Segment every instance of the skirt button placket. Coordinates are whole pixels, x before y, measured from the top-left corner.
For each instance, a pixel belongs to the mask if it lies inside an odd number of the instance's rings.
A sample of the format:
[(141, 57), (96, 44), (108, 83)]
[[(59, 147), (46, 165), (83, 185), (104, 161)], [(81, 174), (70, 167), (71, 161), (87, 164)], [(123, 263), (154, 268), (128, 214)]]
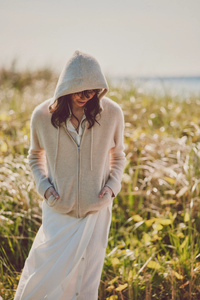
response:
[(76, 285), (75, 289), (76, 293), (76, 295), (77, 297), (80, 293), (80, 291), (82, 280), (85, 263), (85, 259), (86, 258), (82, 257), (81, 261), (80, 261), (78, 273)]

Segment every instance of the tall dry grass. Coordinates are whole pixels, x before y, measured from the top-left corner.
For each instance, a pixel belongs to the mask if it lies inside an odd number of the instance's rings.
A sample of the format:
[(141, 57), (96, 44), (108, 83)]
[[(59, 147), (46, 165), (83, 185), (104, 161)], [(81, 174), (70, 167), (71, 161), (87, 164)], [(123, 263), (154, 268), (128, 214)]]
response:
[[(199, 299), (200, 295), (199, 281), (200, 277), (200, 242), (199, 237), (200, 229), (199, 192), (200, 186), (199, 169), (200, 147), (200, 97), (192, 96), (185, 99), (165, 93), (165, 95), (147, 94), (133, 85), (113, 87), (109, 81), (110, 87), (109, 97), (121, 105), (125, 118), (125, 150), (127, 158), (127, 164), (123, 178), (121, 191), (114, 201), (111, 226), (105, 260), (99, 290), (99, 299), (147, 299)], [(27, 162), (27, 157), (30, 138), (30, 115), (35, 106), (53, 95), (57, 77), (49, 70), (43, 70), (33, 73), (29, 72), (21, 73), (11, 70), (0, 70), (0, 97), (1, 111), (0, 115), (1, 137), (0, 146), (1, 152), (0, 161), (1, 165), (0, 174), (0, 255), (1, 259), (0, 268), (1, 275), (0, 294), (3, 299), (13, 299), (23, 265), (31, 247), (34, 237), (41, 223), (41, 207), (42, 199), (36, 192), (35, 185), (32, 174)]]

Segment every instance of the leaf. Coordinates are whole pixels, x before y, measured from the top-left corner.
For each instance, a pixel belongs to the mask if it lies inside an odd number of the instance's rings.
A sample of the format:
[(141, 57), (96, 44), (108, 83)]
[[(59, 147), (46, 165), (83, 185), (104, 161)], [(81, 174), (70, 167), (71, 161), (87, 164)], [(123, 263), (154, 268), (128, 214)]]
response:
[(143, 236), (143, 238), (142, 238), (145, 244), (149, 243), (151, 239), (151, 237), (146, 233), (144, 233)]
[(188, 189), (188, 187), (186, 186), (182, 188), (181, 189), (177, 194), (176, 196), (180, 198), (180, 197), (184, 195)]
[(133, 273), (131, 269), (128, 274), (128, 281), (131, 281), (133, 278)]
[(190, 206), (191, 210), (193, 207), (193, 199), (191, 199)]
[(107, 283), (110, 285), (111, 285), (116, 281), (118, 281), (116, 280), (120, 277), (118, 276), (116, 276), (116, 277)]
[(117, 291), (121, 291), (125, 289), (128, 285), (126, 282), (124, 285), (121, 285), (115, 289)]
[(167, 205), (176, 203), (176, 200), (170, 199), (166, 200), (165, 200), (160, 203), (163, 205)]
[(135, 215), (132, 217), (135, 222), (139, 222), (143, 220), (143, 218), (139, 215)]
[(176, 180), (174, 178), (168, 177), (164, 177), (165, 180), (169, 183), (174, 184)]
[(117, 295), (113, 295), (111, 296), (106, 298), (106, 300), (118, 300), (118, 296)]
[(148, 258), (148, 259), (140, 269), (138, 272), (138, 274), (142, 272), (143, 272), (144, 269), (147, 265), (152, 259), (154, 255), (153, 253), (151, 256), (151, 257)]
[(181, 232), (177, 233), (176, 236), (180, 238), (184, 238), (185, 237), (183, 233)]
[(111, 285), (107, 287), (106, 290), (110, 292), (116, 287), (113, 285)]
[(118, 249), (124, 248), (124, 244), (120, 244), (119, 246), (118, 244)]
[(154, 229), (158, 231), (163, 229), (163, 226), (161, 224), (157, 224), (157, 226), (156, 224)]
[(188, 281), (181, 285), (180, 288), (186, 288), (184, 287), (190, 283), (189, 279)]
[(1, 152), (7, 152), (8, 148), (7, 143), (5, 142), (3, 142), (1, 146)]
[(172, 270), (173, 275), (178, 279), (183, 279), (184, 277), (178, 273)]
[(172, 222), (172, 220), (168, 219), (161, 219), (160, 222), (162, 225), (170, 225)]
[(186, 236), (185, 240), (183, 242), (180, 246), (181, 249), (183, 249), (186, 245), (188, 241), (188, 236)]
[(155, 261), (152, 261), (152, 260), (148, 262), (147, 267), (151, 268), (152, 269), (156, 269), (157, 270), (161, 267), (160, 264)]
[(186, 212), (184, 216), (184, 222), (189, 222), (190, 216), (188, 212)]
[(194, 272), (197, 272), (198, 271), (199, 273), (200, 269), (200, 262), (196, 262)]
[(112, 266), (116, 266), (116, 265), (120, 264), (120, 263), (119, 259), (115, 257), (116, 258), (112, 258), (111, 260)]
[(154, 241), (159, 240), (163, 239), (156, 234), (153, 234), (152, 239)]
[(145, 223), (149, 228), (155, 220), (153, 217), (152, 219), (146, 220)]
[(168, 195), (166, 194), (171, 195), (175, 195), (177, 193), (173, 190), (167, 190), (163, 192), (165, 193), (163, 194)]
[(139, 227), (144, 223), (144, 220), (141, 221), (136, 223), (135, 224), (133, 228), (133, 230), (135, 230)]
[(137, 257), (139, 253), (139, 249), (137, 247), (135, 250), (135, 257)]

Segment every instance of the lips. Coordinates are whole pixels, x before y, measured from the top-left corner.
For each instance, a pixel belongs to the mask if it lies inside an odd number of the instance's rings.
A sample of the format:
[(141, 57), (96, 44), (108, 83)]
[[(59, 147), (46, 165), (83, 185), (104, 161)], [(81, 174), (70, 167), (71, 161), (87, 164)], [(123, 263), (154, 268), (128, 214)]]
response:
[(76, 101), (80, 104), (85, 104), (87, 102), (84, 102)]

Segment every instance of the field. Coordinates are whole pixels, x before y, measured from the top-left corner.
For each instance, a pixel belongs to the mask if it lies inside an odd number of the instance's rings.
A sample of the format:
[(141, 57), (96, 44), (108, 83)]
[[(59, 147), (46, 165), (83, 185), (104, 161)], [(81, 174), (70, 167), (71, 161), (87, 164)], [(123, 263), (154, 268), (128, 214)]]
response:
[[(99, 288), (99, 300), (107, 299), (111, 300), (120, 299), (148, 300), (153, 299), (165, 300), (170, 299), (200, 299), (200, 209), (200, 199), (199, 195), (200, 185), (200, 173), (199, 169), (200, 151), (200, 97), (191, 96), (185, 99), (166, 91), (162, 96), (153, 93), (145, 94), (142, 89), (136, 87), (132, 84), (115, 87), (108, 81), (110, 88), (107, 96), (119, 103), (124, 112), (125, 120), (125, 132), (124, 137), (127, 162), (123, 178), (121, 192), (114, 200), (111, 226), (103, 271)], [(1, 107), (0, 118), (0, 151), (0, 212), (0, 296), (5, 300), (12, 300), (23, 266), (41, 222), (41, 208), (42, 198), (37, 194), (34, 181), (27, 159), (30, 140), (30, 119), (31, 113), (35, 106), (53, 95), (57, 79), (56, 75), (49, 70), (39, 70), (35, 72), (18, 72), (13, 68), (0, 70), (0, 103)]]

